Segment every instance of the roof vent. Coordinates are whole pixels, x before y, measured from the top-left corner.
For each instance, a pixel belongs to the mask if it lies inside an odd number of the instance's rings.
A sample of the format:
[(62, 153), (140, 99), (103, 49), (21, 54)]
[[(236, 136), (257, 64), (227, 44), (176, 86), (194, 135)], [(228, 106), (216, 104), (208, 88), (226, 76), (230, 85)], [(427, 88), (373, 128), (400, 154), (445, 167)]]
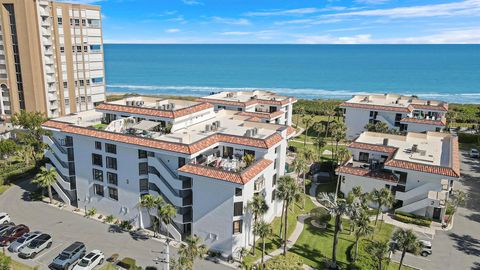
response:
[(416, 153), (418, 150), (418, 145), (417, 144), (413, 144), (412, 147), (411, 151), (414, 153)]
[(388, 146), (389, 140), (388, 138), (384, 138), (383, 140), (383, 144), (384, 146)]

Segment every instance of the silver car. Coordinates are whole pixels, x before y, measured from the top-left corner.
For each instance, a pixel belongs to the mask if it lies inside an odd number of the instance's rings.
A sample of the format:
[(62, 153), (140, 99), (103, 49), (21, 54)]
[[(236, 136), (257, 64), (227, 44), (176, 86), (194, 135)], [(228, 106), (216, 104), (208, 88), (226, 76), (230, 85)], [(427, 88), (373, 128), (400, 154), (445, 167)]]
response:
[(8, 248), (9, 251), (13, 253), (19, 252), (21, 248), (22, 248), (29, 244), (30, 242), (42, 234), (40, 233), (42, 232), (36, 231), (35, 232), (31, 232), (26, 234), (12, 242)]

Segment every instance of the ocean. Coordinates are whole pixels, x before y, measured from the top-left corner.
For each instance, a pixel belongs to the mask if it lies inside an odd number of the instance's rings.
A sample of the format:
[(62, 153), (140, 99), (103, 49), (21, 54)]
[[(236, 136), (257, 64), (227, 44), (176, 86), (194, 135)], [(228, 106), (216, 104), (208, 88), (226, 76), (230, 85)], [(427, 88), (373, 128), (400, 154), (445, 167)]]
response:
[(150, 94), (186, 95), (203, 96), (215, 92), (227, 90), (244, 90), (263, 89), (307, 99), (326, 98), (346, 99), (355, 94), (392, 92), (406, 94), (414, 94), (423, 98), (438, 99), (450, 102), (469, 103), (480, 103), (480, 45), (152, 45), (130, 44), (105, 44), (105, 53), (107, 92), (126, 92)]

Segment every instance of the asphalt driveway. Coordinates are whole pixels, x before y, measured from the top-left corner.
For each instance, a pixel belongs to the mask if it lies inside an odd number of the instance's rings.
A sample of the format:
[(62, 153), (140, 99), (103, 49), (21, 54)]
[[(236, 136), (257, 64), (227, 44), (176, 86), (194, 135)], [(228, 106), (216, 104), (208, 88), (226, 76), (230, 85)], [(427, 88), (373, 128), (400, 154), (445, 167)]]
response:
[[(135, 240), (127, 233), (109, 232), (109, 226), (100, 222), (88, 219), (76, 214), (63, 210), (57, 209), (42, 202), (32, 202), (24, 200), (26, 193), (31, 187), (25, 182), (13, 186), (6, 192), (0, 196), (0, 210), (9, 213), (13, 221), (17, 224), (25, 224), (30, 227), (30, 230), (38, 230), (46, 233), (51, 234), (54, 242), (51, 248), (41, 253), (33, 260), (24, 260), (20, 259), (15, 255), (12, 256), (17, 260), (32, 266), (38, 265), (40, 270), (47, 269), (48, 264), (52, 262), (53, 258), (67, 246), (75, 241), (81, 241), (86, 244), (87, 250), (98, 249), (103, 251), (107, 257), (117, 252), (122, 257), (131, 257), (135, 259), (140, 266), (155, 266), (159, 269), (163, 269), (161, 264), (156, 265), (154, 260), (159, 257), (166, 247), (164, 243), (154, 240)], [(195, 269), (222, 270), (232, 268), (206, 261), (201, 261), (195, 264)], [(172, 256), (176, 258), (176, 249), (170, 248)]]

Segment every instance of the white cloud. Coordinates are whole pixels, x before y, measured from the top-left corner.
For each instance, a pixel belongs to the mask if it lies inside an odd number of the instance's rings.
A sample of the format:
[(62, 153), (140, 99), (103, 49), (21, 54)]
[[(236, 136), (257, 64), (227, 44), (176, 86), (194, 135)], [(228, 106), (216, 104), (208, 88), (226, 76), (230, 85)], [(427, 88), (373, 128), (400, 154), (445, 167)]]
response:
[(401, 7), (386, 9), (376, 9), (357, 11), (347, 12), (325, 15), (326, 16), (373, 16), (395, 18), (409, 18), (424, 17), (447, 16), (451, 16), (480, 15), (480, 0), (465, 0), (465, 1), (440, 4), (424, 5), (419, 6)]
[(198, 5), (204, 5), (204, 3), (196, 0), (182, 0), (182, 1), (184, 4), (193, 6)]
[(355, 2), (362, 4), (367, 4), (372, 5), (383, 4), (388, 2), (391, 0), (355, 0)]
[(172, 17), (174, 18), (165, 19), (165, 21), (174, 22), (180, 23), (183, 24), (187, 23), (187, 22), (184, 17), (183, 15), (178, 15), (180, 16)]
[(221, 35), (232, 36), (241, 36), (250, 35), (253, 33), (251, 32), (234, 31), (227, 31), (229, 32), (224, 32), (220, 33)]
[(316, 8), (301, 8), (297, 9), (279, 10), (263, 11), (253, 12), (249, 12), (245, 13), (245, 16), (275, 16), (296, 15), (301, 15), (315, 13), (319, 12), (320, 9)]
[(176, 28), (172, 28), (170, 29), (166, 29), (165, 32), (168, 33), (177, 33), (181, 31), (180, 29)]
[(250, 25), (250, 21), (246, 19), (242, 18), (237, 19), (235, 18), (227, 18), (215, 16), (211, 18), (213, 22), (218, 23), (234, 25)]
[(301, 37), (296, 40), (297, 43), (308, 44), (480, 44), (480, 27), (478, 28), (452, 29), (429, 35), (409, 37), (391, 38), (381, 38), (377, 39), (373, 38), (371, 34), (367, 34), (348, 36), (341, 36), (339, 37), (330, 35), (304, 36)]

